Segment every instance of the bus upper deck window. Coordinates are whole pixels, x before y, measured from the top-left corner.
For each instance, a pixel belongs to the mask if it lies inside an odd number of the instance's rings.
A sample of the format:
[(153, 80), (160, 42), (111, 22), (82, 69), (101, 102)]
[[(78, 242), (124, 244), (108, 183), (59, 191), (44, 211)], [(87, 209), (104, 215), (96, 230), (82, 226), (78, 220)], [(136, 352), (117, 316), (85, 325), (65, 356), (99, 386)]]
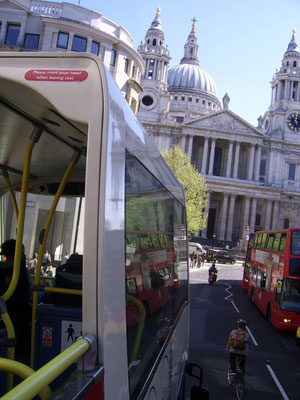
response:
[(263, 233), (262, 235), (261, 246), (259, 247), (264, 248), (266, 248), (267, 238), (268, 234), (267, 236), (267, 233)]
[(279, 232), (275, 234), (275, 236), (273, 245), (273, 249), (274, 251), (278, 251), (279, 250), (279, 246), (281, 237), (281, 233)]
[(300, 255), (300, 231), (293, 231), (292, 234), (291, 249), (291, 253), (295, 255)]
[(286, 241), (287, 236), (286, 233), (282, 233), (280, 242), (279, 251), (283, 253), (285, 251)]

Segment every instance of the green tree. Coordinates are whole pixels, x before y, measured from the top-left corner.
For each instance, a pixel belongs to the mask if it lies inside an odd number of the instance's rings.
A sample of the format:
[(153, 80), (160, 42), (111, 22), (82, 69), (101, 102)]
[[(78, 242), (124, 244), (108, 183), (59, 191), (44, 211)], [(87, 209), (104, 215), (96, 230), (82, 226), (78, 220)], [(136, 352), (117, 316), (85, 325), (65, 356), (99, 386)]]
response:
[(182, 153), (180, 147), (176, 146), (165, 152), (161, 152), (164, 158), (175, 175), (178, 180), (183, 186), (185, 194), (188, 233), (189, 237), (195, 235), (198, 231), (203, 229), (206, 225), (207, 216), (205, 213), (205, 209), (207, 202), (207, 188), (206, 181), (191, 163), (187, 155)]

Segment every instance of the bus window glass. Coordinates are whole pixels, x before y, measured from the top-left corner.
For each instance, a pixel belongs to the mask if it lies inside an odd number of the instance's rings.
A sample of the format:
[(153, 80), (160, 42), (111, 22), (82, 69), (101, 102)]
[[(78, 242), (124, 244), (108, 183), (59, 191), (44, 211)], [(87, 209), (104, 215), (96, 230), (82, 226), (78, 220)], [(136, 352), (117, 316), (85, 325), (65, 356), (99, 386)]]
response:
[(300, 231), (292, 231), (291, 249), (291, 254), (296, 255), (300, 255)]
[[(185, 209), (148, 171), (136, 158), (126, 151), (125, 194), (126, 265), (125, 272), (127, 295), (126, 299), (128, 370), (131, 400), (137, 398), (150, 373), (163, 345), (174, 326), (174, 322), (188, 299), (187, 246), (182, 247), (182, 241), (186, 234)], [(133, 252), (133, 247), (128, 248), (128, 237), (133, 234), (138, 235), (142, 246), (133, 253), (127, 254), (127, 250)], [(149, 247), (150, 237), (154, 247)]]
[(261, 270), (257, 270), (257, 279), (256, 281), (257, 287), (261, 287), (261, 286), (262, 271)]
[(299, 280), (291, 279), (284, 279), (283, 284), (283, 291), (281, 307), (282, 310), (300, 312), (300, 282)]
[(267, 248), (268, 250), (272, 250), (273, 246), (273, 245), (275, 234), (270, 234), (268, 235)]
[(282, 282), (281, 280), (277, 280), (276, 289), (275, 297), (275, 301), (279, 304), (281, 303), (282, 291)]
[(262, 234), (257, 234), (256, 237), (256, 244), (255, 246), (259, 248), (261, 247)]
[(280, 244), (279, 249), (280, 252), (284, 253), (286, 244), (286, 240), (287, 236), (286, 233), (282, 233), (281, 236)]
[(279, 232), (275, 234), (273, 245), (273, 249), (274, 251), (278, 251), (279, 249), (280, 241), (281, 237), (281, 233)]
[(253, 268), (252, 273), (252, 279), (256, 284), (257, 276), (257, 269), (255, 268)]
[(290, 262), (290, 266), (289, 275), (296, 277), (300, 277), (300, 259), (291, 259)]
[(267, 237), (267, 233), (263, 233), (262, 236), (261, 244), (260, 247), (262, 248), (266, 248)]

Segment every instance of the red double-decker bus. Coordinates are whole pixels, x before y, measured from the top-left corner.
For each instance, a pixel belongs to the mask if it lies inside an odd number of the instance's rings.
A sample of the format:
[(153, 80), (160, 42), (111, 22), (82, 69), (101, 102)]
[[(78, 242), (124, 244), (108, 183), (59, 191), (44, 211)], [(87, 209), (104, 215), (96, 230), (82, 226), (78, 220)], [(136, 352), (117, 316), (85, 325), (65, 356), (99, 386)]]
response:
[(300, 324), (300, 229), (282, 229), (284, 230), (260, 231), (255, 233), (252, 251), (250, 269), (250, 277), (248, 290), (248, 294), (252, 300), (258, 307), (266, 317), (277, 329), (290, 330), (296, 331)]
[(254, 233), (251, 233), (249, 237), (246, 251), (245, 258), (243, 265), (244, 270), (243, 272), (242, 289), (243, 289), (247, 290), (249, 286), (250, 274), (250, 268), (252, 251), (254, 238)]

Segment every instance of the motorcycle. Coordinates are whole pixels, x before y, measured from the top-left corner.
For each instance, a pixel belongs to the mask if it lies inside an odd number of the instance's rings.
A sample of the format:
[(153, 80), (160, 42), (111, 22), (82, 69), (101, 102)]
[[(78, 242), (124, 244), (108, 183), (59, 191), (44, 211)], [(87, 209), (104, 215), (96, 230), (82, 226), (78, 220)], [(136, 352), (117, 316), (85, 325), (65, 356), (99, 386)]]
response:
[(213, 272), (213, 270), (209, 275), (209, 277), (208, 281), (211, 286), (217, 279), (217, 272)]

